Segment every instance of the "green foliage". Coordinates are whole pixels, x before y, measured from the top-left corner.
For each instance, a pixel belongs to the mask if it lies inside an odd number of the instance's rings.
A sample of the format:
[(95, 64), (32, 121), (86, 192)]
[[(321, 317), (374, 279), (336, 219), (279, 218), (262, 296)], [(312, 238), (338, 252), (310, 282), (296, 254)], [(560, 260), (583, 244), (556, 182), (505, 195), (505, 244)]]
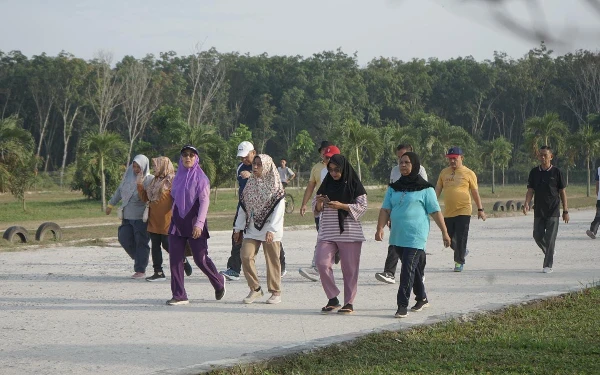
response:
[(296, 136), (293, 144), (291, 148), (290, 157), (292, 162), (296, 167), (296, 169), (301, 168), (302, 170), (306, 170), (310, 167), (311, 157), (314, 153), (316, 147), (309, 134), (306, 130), (301, 130)]
[(10, 117), (5, 119), (0, 120), (0, 192), (16, 189), (10, 185), (21, 178), (17, 176), (13, 176), (13, 173), (17, 173), (22, 166), (28, 165), (33, 149), (33, 138), (29, 132), (23, 129), (21, 121), (14, 117)]
[(32, 187), (36, 180), (37, 176), (37, 171), (36, 167), (39, 161), (37, 157), (31, 153), (28, 155), (24, 155), (17, 159), (12, 161), (8, 166), (9, 177), (8, 182), (8, 188), (12, 195), (21, 202), (23, 211), (26, 211), (26, 197), (25, 193)]

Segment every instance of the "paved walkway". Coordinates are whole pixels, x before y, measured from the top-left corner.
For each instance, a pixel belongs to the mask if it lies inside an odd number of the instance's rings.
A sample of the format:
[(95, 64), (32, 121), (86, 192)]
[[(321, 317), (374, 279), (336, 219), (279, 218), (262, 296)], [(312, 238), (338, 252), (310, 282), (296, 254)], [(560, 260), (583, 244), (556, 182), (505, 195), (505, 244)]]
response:
[[(592, 241), (584, 234), (595, 211), (571, 211), (572, 223), (560, 225), (553, 274), (541, 274), (543, 257), (531, 237), (533, 215), (471, 222), (470, 251), (464, 273), (452, 273), (452, 251), (442, 249), (439, 232), (434, 224), (428, 248), (426, 283), (431, 307), (402, 320), (394, 319), (397, 285), (386, 285), (374, 280), (374, 273), (382, 269), (388, 245), (373, 241), (374, 225), (365, 225), (368, 240), (363, 248), (358, 294), (354, 304), (357, 313), (350, 316), (323, 316), (318, 312), (327, 300), (320, 284), (305, 280), (295, 271), (311, 261), (316, 235), (315, 230), (286, 231), (284, 239), (289, 272), (284, 279), (283, 303), (273, 306), (260, 303), (245, 305), (240, 302), (248, 290), (244, 280), (228, 283), (225, 300), (216, 301), (209, 283), (197, 268), (186, 284), (191, 300), (191, 305), (174, 307), (164, 305), (170, 294), (169, 282), (152, 283), (127, 278), (132, 272), (132, 263), (121, 248), (72, 247), (44, 249), (0, 254), (0, 366), (2, 374), (139, 374), (152, 373), (195, 374), (215, 364), (257, 359), (347, 339), (372, 330), (398, 329), (566, 292), (600, 281), (600, 240)], [(219, 268), (224, 267), (229, 253), (229, 233), (217, 232), (210, 240), (210, 254)], [(264, 257), (259, 255), (257, 264), (264, 275)]]

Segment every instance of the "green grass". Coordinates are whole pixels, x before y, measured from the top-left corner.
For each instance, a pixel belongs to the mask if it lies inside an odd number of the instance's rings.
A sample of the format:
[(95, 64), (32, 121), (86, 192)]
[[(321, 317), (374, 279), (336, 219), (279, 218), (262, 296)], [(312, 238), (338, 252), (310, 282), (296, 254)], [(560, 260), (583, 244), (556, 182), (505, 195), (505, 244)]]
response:
[(478, 315), (468, 322), (452, 321), (400, 331), (372, 334), (351, 342), (334, 345), (308, 354), (299, 354), (278, 358), (262, 363), (241, 366), (209, 372), (214, 375), (229, 374), (373, 374), (600, 374), (600, 320), (597, 315), (600, 304), (600, 288), (596, 287), (584, 291), (540, 301), (524, 306), (511, 307), (499, 312)]

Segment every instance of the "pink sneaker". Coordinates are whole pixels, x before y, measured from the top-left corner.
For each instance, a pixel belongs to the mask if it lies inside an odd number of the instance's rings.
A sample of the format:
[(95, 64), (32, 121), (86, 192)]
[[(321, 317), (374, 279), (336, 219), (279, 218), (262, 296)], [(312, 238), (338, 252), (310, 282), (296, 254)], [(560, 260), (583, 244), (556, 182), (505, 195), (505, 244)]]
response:
[(145, 273), (141, 272), (137, 272), (135, 273), (130, 277), (133, 279), (140, 279), (145, 278)]

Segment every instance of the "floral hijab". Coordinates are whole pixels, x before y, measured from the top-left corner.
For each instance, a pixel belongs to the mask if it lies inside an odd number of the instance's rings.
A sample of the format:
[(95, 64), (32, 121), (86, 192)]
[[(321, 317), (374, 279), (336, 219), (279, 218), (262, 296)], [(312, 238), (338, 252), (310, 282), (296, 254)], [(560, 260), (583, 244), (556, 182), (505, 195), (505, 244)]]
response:
[(260, 154), (256, 157), (260, 158), (263, 166), (263, 171), (261, 177), (256, 177), (253, 173), (249, 178), (242, 195), (241, 200), (241, 206), (247, 214), (246, 219), (246, 229), (248, 226), (251, 218), (253, 219), (255, 228), (261, 231), (267, 220), (277, 205), (285, 195), (278, 171), (271, 157), (265, 154)]
[(161, 197), (164, 191), (170, 191), (171, 189), (175, 173), (173, 165), (169, 158), (163, 156), (152, 159), (154, 173), (154, 177), (145, 191), (147, 191), (148, 198), (151, 202), (155, 202), (161, 199)]

